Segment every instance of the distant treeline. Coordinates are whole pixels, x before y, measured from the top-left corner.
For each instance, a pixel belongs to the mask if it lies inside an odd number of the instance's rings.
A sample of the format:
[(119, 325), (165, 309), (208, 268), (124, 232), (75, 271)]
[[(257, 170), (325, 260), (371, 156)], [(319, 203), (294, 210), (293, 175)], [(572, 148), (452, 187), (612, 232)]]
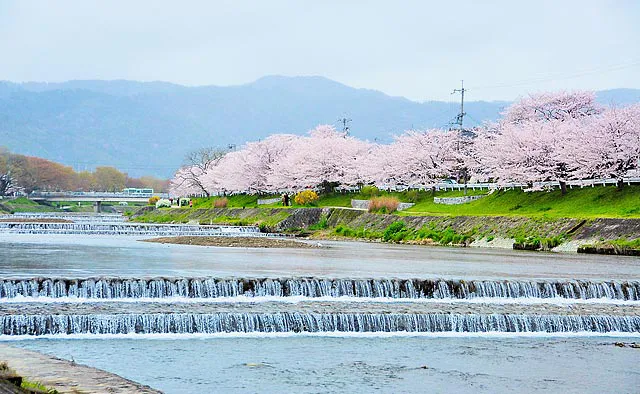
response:
[(131, 178), (126, 174), (113, 167), (102, 166), (96, 168), (94, 172), (86, 171), (76, 172), (72, 167), (37, 157), (27, 156), (9, 152), (6, 148), (0, 146), (0, 176), (10, 176), (14, 191), (18, 190), (27, 193), (39, 191), (120, 191), (125, 187), (146, 188), (152, 188), (156, 191), (165, 191), (168, 181), (150, 176), (145, 176), (138, 178)]

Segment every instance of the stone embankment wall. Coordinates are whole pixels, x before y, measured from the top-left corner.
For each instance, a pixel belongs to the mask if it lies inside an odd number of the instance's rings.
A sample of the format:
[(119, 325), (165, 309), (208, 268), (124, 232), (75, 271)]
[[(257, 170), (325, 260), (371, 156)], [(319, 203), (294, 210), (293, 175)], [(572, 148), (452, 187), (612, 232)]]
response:
[(5, 361), (9, 367), (19, 376), (30, 381), (39, 383), (50, 389), (54, 389), (61, 393), (111, 393), (162, 393), (156, 390), (108, 372), (32, 351), (0, 344), (0, 361)]

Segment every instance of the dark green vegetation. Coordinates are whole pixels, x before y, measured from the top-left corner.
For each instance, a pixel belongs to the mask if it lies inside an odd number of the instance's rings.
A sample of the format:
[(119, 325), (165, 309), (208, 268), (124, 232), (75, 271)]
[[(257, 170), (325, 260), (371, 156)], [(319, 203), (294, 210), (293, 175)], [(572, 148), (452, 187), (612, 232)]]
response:
[(587, 253), (610, 254), (621, 255), (640, 256), (640, 238), (631, 240), (620, 238), (619, 239), (602, 241), (592, 244), (587, 244), (583, 245), (578, 248), (578, 253)]
[(385, 242), (402, 243), (428, 243), (444, 245), (464, 245), (472, 239), (470, 234), (459, 234), (450, 227), (443, 229), (439, 228), (435, 223), (431, 223), (422, 227), (417, 229), (409, 227), (404, 221), (395, 221), (381, 231), (380, 230), (361, 228), (353, 229), (343, 225), (339, 225), (334, 229), (334, 233), (341, 236), (355, 238), (376, 239), (380, 239)]

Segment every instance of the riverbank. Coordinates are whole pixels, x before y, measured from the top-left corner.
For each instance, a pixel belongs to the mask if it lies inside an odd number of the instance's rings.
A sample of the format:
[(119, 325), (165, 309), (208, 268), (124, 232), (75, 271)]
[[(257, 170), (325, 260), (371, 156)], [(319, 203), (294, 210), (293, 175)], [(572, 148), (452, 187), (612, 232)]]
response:
[(162, 243), (188, 245), (226, 247), (274, 248), (318, 248), (318, 244), (309, 243), (296, 240), (283, 239), (260, 237), (225, 237), (217, 236), (213, 237), (209, 236), (179, 236), (175, 237), (162, 237), (142, 240), (146, 242)]
[[(283, 232), (316, 239), (364, 240), (369, 241), (414, 244), (485, 247), (532, 250), (547, 250), (567, 252), (575, 252), (583, 245), (606, 242), (631, 242), (632, 247), (615, 249), (614, 254), (629, 254), (636, 250), (634, 240), (640, 238), (640, 218), (597, 218), (593, 219), (514, 216), (404, 216), (371, 213), (361, 210), (342, 208), (213, 208), (209, 209), (145, 209), (132, 216), (132, 221), (171, 223), (194, 221), (204, 224), (258, 225), (263, 232)], [(597, 253), (600, 249), (588, 249)]]
[(133, 393), (162, 393), (159, 391), (105, 371), (37, 352), (0, 344), (0, 361), (6, 362), (7, 366), (19, 376), (59, 393)]

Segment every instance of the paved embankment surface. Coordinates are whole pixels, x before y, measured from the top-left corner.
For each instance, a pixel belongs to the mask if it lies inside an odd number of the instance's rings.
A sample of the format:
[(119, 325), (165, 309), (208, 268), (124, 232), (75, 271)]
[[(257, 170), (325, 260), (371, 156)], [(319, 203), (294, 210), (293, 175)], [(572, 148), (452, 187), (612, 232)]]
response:
[(0, 343), (0, 361), (6, 361), (9, 367), (13, 369), (17, 374), (30, 381), (39, 383), (49, 388), (54, 389), (61, 393), (161, 393), (161, 392), (105, 371), (78, 364), (65, 360), (24, 349), (16, 348)]

